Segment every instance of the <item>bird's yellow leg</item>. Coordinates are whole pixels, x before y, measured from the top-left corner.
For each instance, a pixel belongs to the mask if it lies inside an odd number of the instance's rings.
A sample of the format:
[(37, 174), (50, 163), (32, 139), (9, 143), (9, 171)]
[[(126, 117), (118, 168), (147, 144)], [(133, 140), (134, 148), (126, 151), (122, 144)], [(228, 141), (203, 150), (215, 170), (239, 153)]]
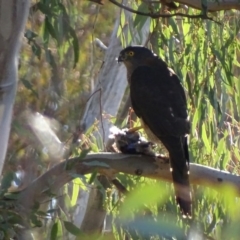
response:
[(136, 127), (131, 128), (127, 131), (129, 132), (133, 132), (131, 133), (138, 131), (144, 127), (142, 126), (138, 126)]

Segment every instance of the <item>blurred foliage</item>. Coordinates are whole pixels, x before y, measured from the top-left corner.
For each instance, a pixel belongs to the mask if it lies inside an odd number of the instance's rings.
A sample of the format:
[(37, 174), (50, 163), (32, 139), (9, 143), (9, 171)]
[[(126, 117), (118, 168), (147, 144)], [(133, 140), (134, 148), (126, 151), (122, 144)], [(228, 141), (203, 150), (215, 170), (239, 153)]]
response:
[(47, 123), (50, 127), (57, 135), (60, 141), (64, 143), (67, 149), (69, 147), (74, 137), (82, 139), (82, 143), (87, 148), (90, 144), (93, 149), (95, 142), (90, 141), (83, 134), (82, 129), (79, 129), (79, 122), (84, 111), (85, 106), (93, 90), (103, 60), (104, 54), (94, 43), (95, 39), (99, 38), (104, 44), (108, 45), (112, 29), (116, 16), (116, 8), (112, 5), (107, 5), (103, 7), (90, 1), (40, 0), (42, 1), (32, 1), (29, 18), (26, 26), (21, 53), (19, 60), (19, 83), (14, 110), (12, 129), (6, 162), (4, 171), (23, 171), (32, 176), (23, 183), (22, 188), (46, 170), (51, 164), (49, 155), (45, 146), (37, 140), (28, 120), (29, 116), (29, 112), (39, 112), (44, 116)]
[[(32, 2), (20, 57), (19, 72), (19, 85), (14, 110), (12, 129), (4, 172), (0, 192), (0, 239), (8, 239), (17, 233), (18, 223), (26, 221), (15, 210), (10, 200), (6, 200), (7, 189), (22, 189), (53, 165), (44, 146), (34, 139), (32, 131), (26, 118), (26, 111), (40, 112), (46, 118), (49, 125), (69, 150), (67, 157), (80, 154), (81, 150), (91, 148), (93, 152), (101, 152), (103, 144), (98, 142), (92, 134), (96, 127), (94, 124), (84, 135), (77, 127), (87, 101), (93, 91), (104, 55), (94, 44), (95, 38), (99, 38), (104, 44), (108, 45), (114, 22), (120, 11), (120, 26), (117, 34), (124, 47), (132, 40), (133, 29), (140, 32), (148, 17), (133, 15), (133, 26), (129, 25), (122, 10), (109, 3), (100, 6), (93, 1), (41, 0)], [(37, 203), (33, 210), (30, 220), (35, 239), (71, 239), (75, 236), (80, 239), (186, 239), (187, 233), (190, 239), (239, 239), (239, 201), (234, 190), (229, 186), (224, 186), (221, 192), (214, 192), (210, 189), (197, 186), (193, 186), (195, 216), (193, 221), (182, 219), (176, 206), (173, 192), (170, 184), (142, 178), (138, 176), (127, 176), (119, 173), (117, 177), (130, 193), (126, 197), (115, 188), (104, 189), (96, 178), (96, 172), (91, 175), (79, 176), (71, 183), (65, 185), (59, 192), (59, 197), (53, 197), (52, 201), (41, 205)], [(175, 17), (167, 19), (152, 19), (147, 46), (153, 49), (174, 69), (182, 81), (187, 92), (189, 114), (192, 124), (192, 131), (190, 137), (190, 147), (191, 161), (229, 171), (239, 175), (239, 118), (240, 114), (239, 53), (239, 11), (227, 11), (208, 14), (221, 24), (208, 20)], [(95, 235), (85, 235), (74, 222), (74, 212), (79, 206), (78, 200), (80, 193), (88, 187), (97, 187), (104, 194), (105, 204), (108, 214), (106, 221), (110, 222), (111, 229), (110, 234), (105, 228), (103, 236)], [(132, 7), (140, 11), (163, 11), (158, 2), (150, 6), (145, 2), (131, 1)], [(198, 14), (200, 11), (182, 7), (177, 11), (189, 14)], [(70, 146), (75, 135), (80, 136), (81, 142), (78, 146)], [(122, 29), (127, 26), (128, 30), (125, 36)], [(11, 199), (17, 195), (7, 196)], [(112, 117), (112, 121), (118, 120)]]

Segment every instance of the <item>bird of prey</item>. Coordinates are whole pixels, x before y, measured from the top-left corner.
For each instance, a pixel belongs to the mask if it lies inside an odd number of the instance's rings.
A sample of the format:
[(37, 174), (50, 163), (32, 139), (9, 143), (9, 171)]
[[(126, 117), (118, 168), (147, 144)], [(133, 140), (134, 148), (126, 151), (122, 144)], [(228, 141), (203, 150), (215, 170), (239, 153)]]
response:
[(151, 141), (156, 142), (161, 142), (167, 150), (169, 155), (176, 200), (184, 217), (191, 217), (192, 200), (189, 179), (189, 155), (188, 150), (187, 135), (190, 131), (190, 124), (188, 119), (186, 98), (184, 90), (179, 79), (172, 69), (170, 69), (164, 61), (148, 49), (142, 46), (129, 46), (121, 51), (118, 58), (118, 62), (123, 62), (127, 70), (127, 77), (130, 88), (130, 96), (133, 109), (142, 122), (144, 129)]

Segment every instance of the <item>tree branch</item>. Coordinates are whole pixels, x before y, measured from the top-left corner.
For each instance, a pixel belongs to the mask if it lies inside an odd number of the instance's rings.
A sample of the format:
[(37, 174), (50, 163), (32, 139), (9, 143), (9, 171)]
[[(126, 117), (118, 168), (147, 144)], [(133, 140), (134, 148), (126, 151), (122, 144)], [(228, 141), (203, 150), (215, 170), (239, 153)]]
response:
[(126, 10), (133, 13), (144, 16), (148, 16), (154, 19), (159, 18), (167, 18), (175, 16), (180, 16), (190, 18), (194, 18), (194, 19), (198, 18), (205, 19), (213, 20), (213, 19), (204, 14), (201, 14), (191, 15), (178, 12), (171, 14), (161, 14), (157, 12), (155, 13), (148, 12), (150, 13), (142, 12), (138, 11), (128, 7), (114, 0), (109, 0), (109, 1), (117, 6)]
[[(210, 17), (207, 16), (207, 14), (201, 13), (202, 14), (191, 15), (178, 12), (176, 12), (172, 14), (162, 14), (157, 12), (153, 13), (149, 12), (141, 12), (128, 7), (114, 0), (109, 0), (109, 3), (110, 2), (121, 8), (133, 13), (144, 16), (148, 16), (154, 19), (159, 18), (167, 18), (175, 16), (180, 16), (189, 18), (194, 19), (198, 18), (211, 20), (219, 24), (219, 22), (217, 22)], [(224, 10), (229, 10), (233, 9), (240, 10), (240, 2), (237, 0), (225, 0), (224, 2), (222, 1), (218, 1), (209, 3), (208, 2), (206, 8), (208, 13), (209, 12), (214, 12)], [(202, 10), (202, 1), (200, 0), (176, 0), (178, 1), (174, 1), (188, 6), (197, 9)]]
[[(97, 154), (89, 154), (83, 159), (78, 157), (62, 162), (55, 166), (38, 178), (24, 190), (20, 194), (18, 202), (23, 208), (23, 211), (30, 210), (36, 201), (41, 202), (45, 201), (61, 187), (68, 182), (72, 180), (80, 175), (84, 175), (96, 171), (109, 177), (113, 177), (116, 173), (121, 172), (133, 175), (139, 175), (150, 178), (162, 180), (169, 182), (172, 182), (171, 172), (169, 170), (169, 166), (168, 159), (164, 158), (158, 158), (156, 159), (152, 157), (139, 155), (130, 155), (110, 153), (99, 153)], [(233, 175), (228, 172), (197, 164), (191, 163), (190, 166), (190, 178), (191, 184), (196, 184), (211, 187), (217, 190), (224, 184), (229, 184), (236, 188), (238, 196), (240, 196), (240, 176)]]
[[(208, 2), (207, 5), (207, 10), (210, 12), (214, 12), (224, 10), (229, 10), (233, 9), (240, 10), (240, 4), (239, 0), (215, 0), (215, 2)], [(202, 0), (175, 0), (173, 1), (181, 4), (186, 5), (193, 8), (201, 10), (202, 8)]]

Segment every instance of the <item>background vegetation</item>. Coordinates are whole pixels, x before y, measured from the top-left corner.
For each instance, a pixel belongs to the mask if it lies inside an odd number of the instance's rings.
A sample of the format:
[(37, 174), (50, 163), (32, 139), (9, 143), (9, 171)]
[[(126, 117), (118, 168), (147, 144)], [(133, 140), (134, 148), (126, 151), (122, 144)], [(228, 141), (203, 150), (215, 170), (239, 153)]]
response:
[[(96, 120), (88, 129), (88, 123), (83, 124), (81, 120), (92, 97), (100, 96), (106, 89), (99, 90), (99, 75), (104, 65), (105, 49), (97, 38), (108, 47), (115, 24), (119, 20), (117, 36), (123, 48), (132, 42), (136, 30), (140, 36), (138, 41), (152, 49), (172, 67), (181, 79), (187, 93), (189, 114), (192, 124), (192, 130), (189, 138), (191, 161), (239, 175), (239, 124), (240, 108), (239, 53), (240, 44), (239, 37), (239, 12), (235, 10), (223, 11), (206, 14), (204, 7), (200, 11), (181, 4), (177, 12), (190, 15), (200, 14), (200, 18), (190, 18), (182, 16), (174, 16), (170, 18), (153, 18), (129, 13), (109, 2), (102, 5), (95, 1), (40, 0), (32, 2), (23, 40), (23, 44), (19, 59), (19, 84), (14, 109), (12, 127), (3, 174), (1, 194), (1, 212), (0, 239), (9, 239), (23, 230), (15, 223), (32, 230), (24, 237), (38, 239), (182, 239), (239, 239), (240, 231), (239, 199), (236, 195), (236, 191), (230, 186), (225, 186), (218, 192), (206, 187), (193, 186), (195, 216), (193, 221), (182, 219), (175, 204), (174, 196), (171, 184), (136, 176), (119, 173), (116, 177), (130, 193), (126, 195), (113, 185), (97, 177), (96, 172), (83, 176), (78, 176), (54, 194), (51, 201), (39, 202), (31, 209), (30, 219), (23, 218), (5, 198), (7, 189), (13, 191), (24, 189), (35, 179), (63, 159), (78, 156), (87, 150), (93, 152), (105, 152), (107, 143), (99, 130), (103, 119), (120, 127), (129, 127), (128, 110), (128, 89), (123, 85), (121, 91), (125, 92), (121, 104), (113, 101), (113, 105), (120, 106), (116, 116), (109, 114), (108, 109), (101, 109), (101, 102), (94, 107), (101, 110), (102, 116), (93, 116)], [(94, 200), (97, 205), (96, 209), (103, 212), (105, 221), (98, 223), (99, 227), (90, 226), (87, 230), (83, 228), (79, 219), (84, 217), (84, 211), (78, 208), (87, 208), (86, 215), (94, 220), (93, 212), (88, 212), (87, 203), (92, 196), (92, 189), (97, 191)], [(147, 3), (143, 1), (131, 1), (128, 6), (141, 12), (168, 14), (170, 10), (161, 3)], [(146, 37), (144, 35), (146, 26), (149, 33)], [(115, 91), (113, 86), (108, 89), (110, 98), (110, 91)], [(106, 139), (110, 129), (105, 129)], [(8, 198), (15, 198), (12, 193)], [(131, 123), (137, 125), (137, 120)], [(143, 37), (148, 40), (142, 42)], [(125, 78), (124, 71), (121, 78)]]

